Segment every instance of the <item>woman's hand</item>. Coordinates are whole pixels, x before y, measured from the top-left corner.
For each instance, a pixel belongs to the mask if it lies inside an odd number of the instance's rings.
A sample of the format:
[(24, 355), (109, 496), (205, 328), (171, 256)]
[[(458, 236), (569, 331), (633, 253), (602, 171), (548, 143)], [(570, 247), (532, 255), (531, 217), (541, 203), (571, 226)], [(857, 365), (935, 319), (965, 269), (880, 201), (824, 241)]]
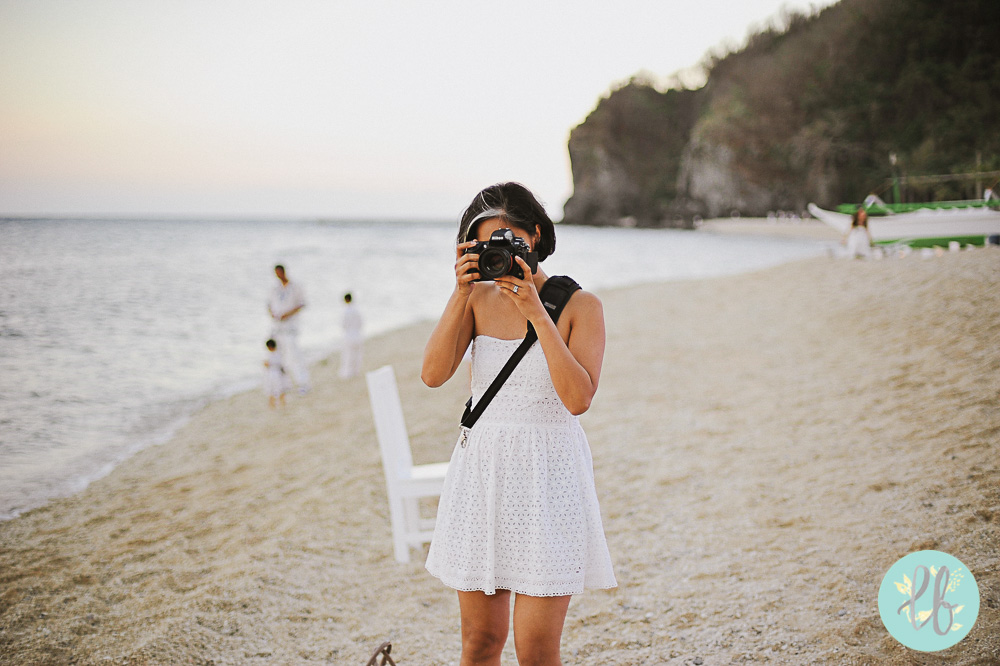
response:
[(474, 286), (474, 282), (478, 277), (478, 263), (479, 255), (474, 253), (466, 254), (466, 250), (476, 244), (476, 241), (468, 241), (463, 243), (458, 244), (456, 248), (456, 259), (455, 268), (457, 285), (456, 290), (464, 296), (470, 295)]
[(495, 284), (500, 288), (502, 294), (511, 299), (525, 318), (537, 325), (538, 318), (548, 316), (540, 299), (532, 277), (531, 269), (521, 257), (515, 256), (514, 258), (520, 266), (525, 277), (520, 279), (510, 275), (503, 276), (495, 280)]

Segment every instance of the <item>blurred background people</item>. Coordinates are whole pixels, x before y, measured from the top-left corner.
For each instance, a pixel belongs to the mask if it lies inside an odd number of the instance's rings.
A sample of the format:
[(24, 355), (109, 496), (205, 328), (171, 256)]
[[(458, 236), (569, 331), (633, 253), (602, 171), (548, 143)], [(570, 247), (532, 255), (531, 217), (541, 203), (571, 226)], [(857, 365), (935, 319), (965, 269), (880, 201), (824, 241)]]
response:
[(363, 321), (357, 306), (353, 302), (352, 293), (347, 293), (343, 296), (345, 305), (342, 317), (342, 324), (344, 337), (341, 355), (340, 377), (344, 379), (354, 377), (360, 374), (362, 366), (363, 346)]
[(847, 255), (850, 258), (867, 258), (871, 256), (872, 238), (867, 224), (868, 216), (867, 211), (860, 205), (852, 216), (852, 225), (844, 241), (846, 243)]
[(269, 399), (269, 406), (273, 409), (280, 403), (281, 407), (285, 405), (285, 394), (289, 388), (290, 383), (282, 364), (280, 353), (277, 348), (277, 342), (273, 339), (267, 339), (266, 346), (268, 351), (263, 362), (265, 368), (264, 383), (264, 390)]
[(306, 305), (303, 291), (299, 285), (288, 278), (285, 269), (282, 265), (277, 265), (274, 270), (279, 282), (272, 291), (268, 301), (268, 310), (272, 318), (272, 338), (276, 341), (283, 367), (292, 377), (300, 393), (306, 393), (310, 387), (310, 380), (308, 370), (304, 362), (298, 345), (299, 319), (300, 312)]

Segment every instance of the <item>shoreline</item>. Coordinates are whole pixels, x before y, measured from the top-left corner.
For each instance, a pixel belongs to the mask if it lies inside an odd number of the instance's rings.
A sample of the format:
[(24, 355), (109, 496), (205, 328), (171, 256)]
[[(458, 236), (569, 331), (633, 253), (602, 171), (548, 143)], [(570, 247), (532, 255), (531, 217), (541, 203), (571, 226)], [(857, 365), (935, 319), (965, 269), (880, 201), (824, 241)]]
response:
[(700, 224), (698, 230), (713, 234), (761, 236), (779, 238), (789, 238), (807, 240), (833, 241), (838, 242), (842, 239), (842, 235), (821, 221), (813, 219), (793, 219), (741, 218), (737, 219), (717, 218), (706, 220)]
[[(608, 324), (608, 348), (600, 391), (582, 422), (591, 444), (604, 523), (620, 588), (574, 597), (564, 631), (564, 657), (574, 664), (725, 662), (744, 657), (776, 663), (911, 663), (912, 654), (887, 636), (873, 601), (882, 575), (895, 560), (914, 549), (935, 548), (957, 555), (975, 574), (983, 604), (971, 635), (943, 654), (960, 661), (1000, 657), (1000, 507), (996, 397), (1000, 389), (1000, 283), (993, 250), (887, 262), (855, 262), (817, 257), (741, 275), (600, 290)], [(305, 397), (291, 396), (285, 411), (269, 412), (260, 390), (230, 396), (201, 408), (165, 445), (147, 447), (83, 491), (0, 524), (0, 663), (37, 662), (215, 663), (362, 662), (382, 640), (390, 639), (401, 664), (446, 664), (458, 661), (457, 602), (418, 562), (399, 566), (392, 558), (384, 483), (363, 377), (339, 381), (336, 354), (314, 366), (314, 390)], [(394, 364), (416, 463), (448, 459), (467, 390), (460, 380), (431, 391), (419, 383), (419, 354), (434, 322), (423, 322), (367, 340), (365, 369)]]
[[(231, 375), (200, 383), (202, 387), (191, 393), (161, 396), (161, 400), (147, 403), (133, 412), (139, 415), (145, 426), (127, 431), (87, 432), (96, 441), (103, 441), (103, 448), (97, 448), (89, 456), (79, 458), (72, 465), (53, 457), (48, 476), (25, 479), (12, 478), (5, 494), (0, 492), (0, 523), (44, 505), (55, 498), (72, 496), (84, 489), (95, 480), (103, 477), (137, 452), (169, 441), (183, 424), (207, 404), (252, 390), (260, 385), (260, 371), (256, 368), (257, 356), (242, 359), (250, 362), (230, 366)], [(341, 341), (335, 334), (317, 347), (315, 336), (304, 349), (306, 361), (313, 364), (338, 355)], [(413, 317), (408, 320), (399, 319), (385, 327), (383, 322), (372, 323), (373, 337), (418, 323), (420, 319)], [(651, 281), (671, 281), (661, 276), (639, 280), (633, 275), (624, 280), (625, 285), (645, 284)], [(758, 233), (756, 238), (746, 234), (746, 242), (756, 245), (762, 241)], [(17, 470), (21, 460), (16, 458), (10, 462), (10, 470)], [(744, 266), (740, 271), (755, 272), (760, 267)], [(76, 447), (68, 441), (64, 445), (66, 451), (75, 451)], [(672, 278), (677, 280), (700, 279), (696, 276)], [(755, 256), (755, 250), (746, 250), (747, 256)], [(431, 318), (437, 315), (424, 313), (418, 316)], [(147, 384), (160, 378), (148, 377)], [(669, 234), (679, 230), (663, 229)], [(594, 289), (588, 280), (586, 287)], [(175, 382), (183, 378), (172, 377)], [(448, 292), (440, 295), (446, 298)]]

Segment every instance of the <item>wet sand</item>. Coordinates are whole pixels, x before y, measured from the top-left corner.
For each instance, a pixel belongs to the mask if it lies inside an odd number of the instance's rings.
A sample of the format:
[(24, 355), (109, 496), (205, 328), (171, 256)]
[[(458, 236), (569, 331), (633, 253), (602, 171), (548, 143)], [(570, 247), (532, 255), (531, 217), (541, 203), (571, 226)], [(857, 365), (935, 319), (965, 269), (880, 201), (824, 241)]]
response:
[[(868, 262), (815, 258), (743, 276), (641, 286), (602, 292), (610, 337), (600, 391), (583, 421), (590, 440), (606, 530), (620, 588), (574, 597), (563, 634), (566, 664), (718, 664), (748, 661), (790, 664), (988, 664), (1000, 657), (1000, 250)], [(403, 566), (393, 560), (382, 471), (363, 378), (338, 380), (336, 357), (315, 368), (313, 392), (272, 413), (259, 391), (209, 405), (168, 443), (141, 452), (82, 493), (0, 524), (0, 664), (284, 664), (299, 663), (364, 664), (374, 647), (389, 638), (399, 664), (458, 664), (459, 643), (456, 595), (422, 570), (422, 556)], [(902, 555), (928, 547), (949, 552), (967, 564), (980, 586), (981, 613), (969, 637), (943, 653), (909, 651), (889, 636), (878, 619), (877, 590), (885, 571)], [(467, 390), (460, 376), (435, 391), (419, 383), (420, 354), (432, 324), (421, 324), (368, 341), (365, 367), (395, 366), (417, 463), (448, 459)], [(511, 639), (503, 663), (515, 663)]]

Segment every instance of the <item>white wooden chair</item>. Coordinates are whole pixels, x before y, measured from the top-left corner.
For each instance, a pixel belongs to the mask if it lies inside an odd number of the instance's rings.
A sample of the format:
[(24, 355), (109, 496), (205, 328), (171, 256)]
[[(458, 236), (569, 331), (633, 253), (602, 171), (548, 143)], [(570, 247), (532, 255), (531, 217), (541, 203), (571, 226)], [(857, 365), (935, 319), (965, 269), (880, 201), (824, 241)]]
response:
[(407, 432), (393, 368), (387, 365), (365, 374), (386, 480), (395, 559), (402, 564), (410, 560), (410, 547), (419, 547), (431, 539), (435, 518), (421, 518), (418, 498), (440, 496), (448, 462), (414, 466)]

